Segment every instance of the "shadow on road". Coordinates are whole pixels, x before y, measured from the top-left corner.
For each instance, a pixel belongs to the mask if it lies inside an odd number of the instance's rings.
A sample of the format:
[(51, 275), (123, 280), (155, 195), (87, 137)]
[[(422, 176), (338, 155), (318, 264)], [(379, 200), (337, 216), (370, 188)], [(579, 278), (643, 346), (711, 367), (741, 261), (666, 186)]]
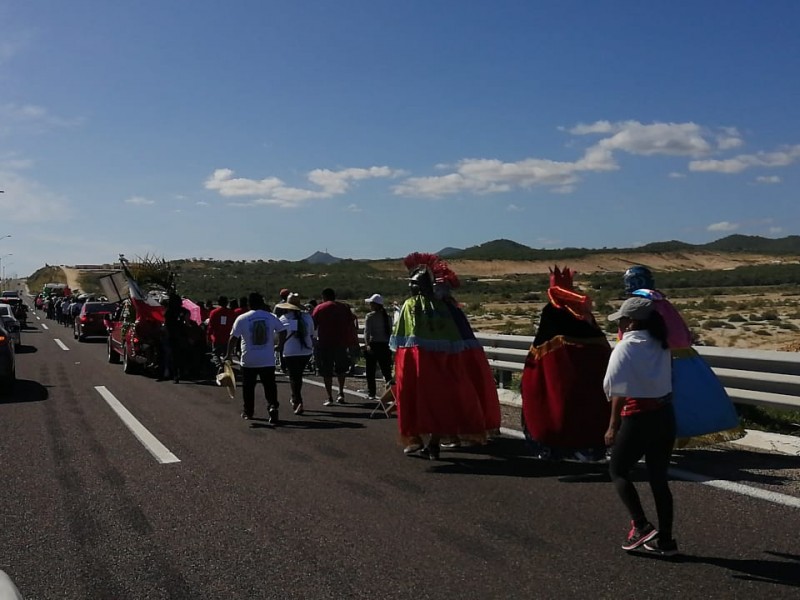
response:
[(674, 465), (680, 468), (711, 476), (720, 477), (732, 482), (780, 485), (787, 481), (787, 477), (779, 475), (764, 473), (765, 470), (790, 470), (794, 471), (797, 467), (798, 457), (772, 453), (747, 451), (739, 449), (725, 448), (724, 451), (710, 449), (706, 450), (696, 449), (682, 453), (677, 453), (673, 458)]
[(795, 587), (800, 587), (800, 556), (796, 555), (765, 550), (764, 554), (787, 560), (757, 559), (740, 559), (693, 555), (681, 555), (665, 558), (650, 554), (638, 553), (637, 556), (658, 560), (666, 560), (672, 562), (706, 564), (730, 570), (738, 573), (731, 575), (736, 579)]
[[(514, 477), (561, 477), (600, 481), (608, 479), (607, 466), (602, 463), (584, 463), (543, 460), (531, 457), (524, 440), (509, 438), (497, 438), (487, 445), (481, 446), (470, 446), (453, 449), (441, 449), (440, 460), (431, 462), (431, 472), (446, 474), (466, 474)], [(420, 456), (424, 461), (429, 459)]]
[(344, 421), (330, 420), (312, 420), (308, 418), (293, 420), (288, 420), (282, 419), (277, 427), (269, 424), (267, 419), (253, 418), (250, 427), (254, 429), (261, 428), (288, 429), (323, 430), (342, 429), (353, 429), (364, 428), (363, 424)]
[(5, 396), (0, 396), (0, 404), (36, 402), (47, 400), (49, 396), (48, 389), (44, 386), (37, 382), (28, 380), (17, 379), (13, 389), (9, 395)]
[(27, 344), (23, 345), (17, 345), (15, 349), (15, 354), (30, 354), (38, 352), (38, 348), (36, 346), (32, 346)]

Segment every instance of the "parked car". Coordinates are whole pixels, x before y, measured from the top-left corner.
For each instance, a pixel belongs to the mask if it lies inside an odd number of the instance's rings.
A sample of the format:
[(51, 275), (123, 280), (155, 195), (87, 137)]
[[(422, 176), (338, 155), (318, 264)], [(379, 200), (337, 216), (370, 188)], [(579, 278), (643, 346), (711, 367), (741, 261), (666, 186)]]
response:
[[(107, 341), (107, 356), (109, 364), (122, 362), (124, 372), (129, 374), (146, 370), (157, 375), (160, 371), (162, 363), (161, 340), (161, 327), (163, 320), (163, 316), (159, 319), (147, 316), (143, 318), (138, 318), (135, 306), (131, 300), (124, 300), (114, 313), (105, 321), (108, 334)], [(163, 315), (163, 308), (154, 307), (154, 311)]]
[(19, 298), (20, 296), (19, 292), (14, 290), (4, 290), (0, 295), (0, 297), (7, 298)]
[(8, 304), (0, 303), (0, 318), (8, 335), (14, 340), (15, 345), (21, 346), (21, 327), (19, 322), (14, 315), (12, 307)]
[(7, 304), (12, 307), (12, 312), (19, 322), (21, 327), (23, 328), (27, 326), (27, 316), (28, 308), (22, 299), (23, 298), (8, 296), (0, 297), (0, 303)]
[(74, 338), (81, 342), (91, 337), (100, 337), (104, 338), (108, 336), (108, 332), (106, 324), (110, 317), (115, 311), (116, 307), (116, 303), (110, 302), (98, 302), (91, 301), (83, 303), (80, 312), (74, 321)]
[(0, 395), (4, 395), (10, 393), (16, 380), (15, 371), (15, 345), (14, 338), (6, 331), (4, 322), (0, 321)]
[[(146, 307), (148, 313), (138, 316), (134, 303), (130, 300), (124, 300), (115, 313), (106, 322), (108, 333), (107, 343), (108, 363), (123, 363), (123, 372), (128, 373), (146, 372), (152, 375), (160, 376), (164, 375), (163, 338), (163, 307)], [(184, 349), (183, 363), (188, 377), (204, 377), (210, 375), (212, 366), (208, 356), (204, 332), (198, 324), (189, 320), (185, 325), (186, 345)]]

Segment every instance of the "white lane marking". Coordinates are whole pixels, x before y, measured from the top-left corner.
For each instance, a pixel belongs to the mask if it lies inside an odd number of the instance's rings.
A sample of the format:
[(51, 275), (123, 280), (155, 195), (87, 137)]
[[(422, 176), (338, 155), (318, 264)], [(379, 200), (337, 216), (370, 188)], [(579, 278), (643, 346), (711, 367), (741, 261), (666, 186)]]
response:
[[(671, 468), (668, 473), (674, 478), (698, 483), (719, 489), (751, 497), (794, 508), (800, 508), (800, 499), (789, 495), (762, 489), (730, 481), (718, 479), (677, 468)], [(524, 434), (520, 431), (501, 427), (500, 434), (519, 439), (524, 439)]]
[[(347, 394), (359, 397), (364, 399), (368, 398), (368, 393), (360, 392), (344, 388), (344, 393)], [(325, 387), (324, 382), (320, 382), (304, 378), (303, 377), (303, 382), (312, 385), (323, 388)], [(338, 393), (338, 383), (334, 383), (332, 391)]]
[(43, 323), (41, 324), (43, 325), (41, 325), (44, 330), (48, 330), (49, 329), (47, 325)]
[(800, 498), (796, 498), (788, 495), (753, 487), (738, 483), (714, 478), (675, 468), (671, 468), (669, 472), (671, 476), (676, 478), (699, 483), (720, 489), (768, 501), (774, 503), (795, 508), (800, 508)]
[(158, 462), (163, 464), (180, 462), (181, 461), (141, 424), (105, 386), (95, 386), (96, 391), (99, 393), (134, 435), (145, 447)]
[(54, 341), (62, 350), (67, 351), (70, 349), (59, 339), (55, 337)]

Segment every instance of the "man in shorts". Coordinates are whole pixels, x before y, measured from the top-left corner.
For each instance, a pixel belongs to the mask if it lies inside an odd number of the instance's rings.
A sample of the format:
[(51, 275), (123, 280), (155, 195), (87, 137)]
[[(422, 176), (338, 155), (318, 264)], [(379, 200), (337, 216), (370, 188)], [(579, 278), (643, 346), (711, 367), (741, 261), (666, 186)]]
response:
[(344, 388), (346, 376), (350, 368), (350, 356), (348, 350), (356, 334), (354, 330), (353, 315), (350, 309), (346, 304), (336, 301), (335, 291), (329, 287), (322, 291), (322, 302), (313, 309), (312, 316), (317, 332), (316, 360), (318, 372), (322, 376), (327, 394), (326, 407), (334, 404), (332, 393), (333, 377), (335, 373), (338, 380), (339, 391), (335, 402), (345, 404)]

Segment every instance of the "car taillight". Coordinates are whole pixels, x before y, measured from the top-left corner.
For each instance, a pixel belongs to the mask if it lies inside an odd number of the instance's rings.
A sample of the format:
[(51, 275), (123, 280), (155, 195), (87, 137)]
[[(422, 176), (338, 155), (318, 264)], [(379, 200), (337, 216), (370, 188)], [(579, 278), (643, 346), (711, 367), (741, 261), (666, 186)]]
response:
[(1, 334), (0, 335), (0, 345), (5, 345), (7, 342), (7, 337)]
[(80, 321), (81, 323), (85, 323), (89, 320), (87, 316), (84, 315), (80, 317)]

